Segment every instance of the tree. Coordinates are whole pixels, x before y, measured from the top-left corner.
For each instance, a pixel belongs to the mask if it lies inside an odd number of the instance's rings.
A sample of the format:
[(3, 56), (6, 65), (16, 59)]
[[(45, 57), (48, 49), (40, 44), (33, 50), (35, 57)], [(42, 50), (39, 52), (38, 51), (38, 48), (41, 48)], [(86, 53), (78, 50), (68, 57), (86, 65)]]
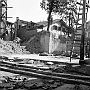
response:
[(50, 22), (50, 18), (52, 14), (52, 11), (54, 14), (58, 14), (60, 17), (60, 18), (65, 20), (66, 21), (70, 21), (69, 24), (71, 23), (72, 27), (74, 23), (75, 22), (77, 17), (76, 18), (77, 10), (76, 1), (74, 0), (42, 0), (42, 2), (40, 4), (41, 8), (45, 10), (45, 12), (46, 10), (48, 14), (49, 12), (48, 21), (48, 26), (47, 31), (49, 28)]

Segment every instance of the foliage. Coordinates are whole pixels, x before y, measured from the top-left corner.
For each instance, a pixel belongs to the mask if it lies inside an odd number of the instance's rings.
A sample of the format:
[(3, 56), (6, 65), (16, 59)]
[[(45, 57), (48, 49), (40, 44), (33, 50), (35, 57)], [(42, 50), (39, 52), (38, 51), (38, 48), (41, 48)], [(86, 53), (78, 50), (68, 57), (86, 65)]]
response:
[[(70, 14), (73, 21), (75, 21), (75, 15), (77, 14), (77, 10), (76, 1), (74, 0), (54, 0), (53, 4), (53, 5), (52, 9), (53, 7), (52, 12), (55, 14), (57, 14), (61, 17), (59, 18), (63, 18), (68, 19)], [(46, 10), (48, 14), (50, 10), (51, 3), (53, 0), (42, 0), (42, 2), (40, 4), (41, 8), (45, 10), (45, 12)]]

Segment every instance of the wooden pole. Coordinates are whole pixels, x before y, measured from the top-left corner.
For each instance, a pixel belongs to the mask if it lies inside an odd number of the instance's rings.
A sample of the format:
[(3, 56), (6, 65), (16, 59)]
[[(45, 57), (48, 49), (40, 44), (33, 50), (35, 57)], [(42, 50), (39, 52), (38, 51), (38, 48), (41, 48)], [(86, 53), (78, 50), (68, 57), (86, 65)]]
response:
[(53, 8), (53, 4), (54, 0), (51, 0), (50, 10), (49, 8), (50, 11), (49, 12), (48, 20), (48, 24), (47, 31), (49, 31), (50, 24), (51, 20), (50, 22), (51, 16), (51, 15)]
[(83, 0), (83, 7), (82, 20), (82, 32), (81, 39), (80, 52), (80, 59), (79, 64), (84, 64), (84, 46), (85, 34), (86, 23), (85, 16), (85, 12), (86, 4), (86, 0)]
[(1, 0), (0, 1), (0, 38), (1, 36), (1, 29), (2, 27), (1, 28), (2, 17), (1, 18), (2, 14), (2, 5)]
[(90, 40), (88, 44), (89, 44), (88, 56), (89, 59), (90, 57)]
[(15, 39), (17, 36), (18, 24), (19, 17), (16, 17), (16, 23), (15, 34)]
[(11, 35), (11, 42), (13, 40), (13, 36), (12, 32), (13, 34), (12, 29), (12, 23), (11, 26), (11, 33), (10, 31)]

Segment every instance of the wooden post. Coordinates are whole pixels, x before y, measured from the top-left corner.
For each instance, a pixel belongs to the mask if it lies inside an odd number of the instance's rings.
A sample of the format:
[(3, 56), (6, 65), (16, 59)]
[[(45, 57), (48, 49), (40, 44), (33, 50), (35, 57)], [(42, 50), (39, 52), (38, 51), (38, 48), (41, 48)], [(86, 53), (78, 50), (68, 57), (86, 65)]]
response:
[(16, 23), (15, 34), (15, 39), (17, 36), (18, 24), (19, 17), (16, 17)]
[(80, 52), (80, 59), (79, 64), (84, 64), (84, 46), (85, 34), (86, 23), (85, 16), (85, 12), (86, 4), (86, 0), (83, 0), (83, 7), (82, 20), (82, 32), (81, 39)]
[(89, 45), (88, 56), (89, 59), (90, 57), (90, 40), (88, 44)]
[(2, 17), (1, 18), (2, 14), (2, 5), (1, 0), (0, 1), (0, 38), (1, 36), (1, 29), (2, 27), (1, 28)]
[(11, 35), (11, 42), (13, 39), (12, 28), (12, 23), (11, 25), (11, 33), (10, 31)]

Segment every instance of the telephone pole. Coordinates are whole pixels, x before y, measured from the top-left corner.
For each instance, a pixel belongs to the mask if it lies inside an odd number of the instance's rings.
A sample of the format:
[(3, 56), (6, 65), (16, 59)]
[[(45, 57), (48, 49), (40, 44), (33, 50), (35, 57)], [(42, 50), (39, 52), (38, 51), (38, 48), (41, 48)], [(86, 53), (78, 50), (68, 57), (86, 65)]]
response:
[(2, 17), (1, 19), (2, 11), (2, 7), (1, 9), (2, 5), (1, 1), (0, 0), (0, 37), (1, 35), (1, 27)]
[(81, 39), (80, 52), (80, 59), (79, 63), (82, 64), (84, 64), (84, 48), (85, 36), (86, 23), (85, 14), (86, 4), (86, 0), (83, 0), (83, 7), (82, 20), (82, 32)]

